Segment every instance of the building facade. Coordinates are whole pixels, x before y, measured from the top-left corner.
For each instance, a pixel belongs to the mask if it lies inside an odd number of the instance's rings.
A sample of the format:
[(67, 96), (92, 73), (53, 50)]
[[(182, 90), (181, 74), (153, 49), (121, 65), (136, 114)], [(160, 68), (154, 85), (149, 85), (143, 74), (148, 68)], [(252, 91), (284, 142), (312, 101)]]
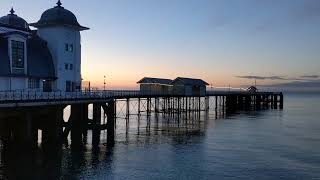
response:
[[(22, 90), (49, 91), (80, 91), (81, 85), (81, 39), (80, 32), (89, 29), (79, 24), (75, 15), (71, 12), (63, 7), (59, 0), (56, 6), (45, 11), (38, 22), (29, 24), (22, 18), (16, 15), (12, 8), (9, 14), (0, 18), (0, 91), (18, 91)], [(29, 26), (33, 26), (37, 30), (31, 30)]]
[(136, 83), (140, 84), (140, 91), (145, 92), (159, 93), (176, 95), (189, 96), (205, 96), (206, 94), (206, 86), (210, 84), (200, 79), (189, 78), (179, 77), (173, 80), (160, 78), (155, 78), (145, 77)]
[(140, 91), (147, 92), (153, 92), (167, 94), (172, 92), (172, 84), (171, 86), (172, 80), (169, 79), (157, 78), (144, 77), (144, 78), (137, 82), (140, 86)]
[(181, 77), (177, 77), (171, 84), (173, 85), (173, 93), (177, 95), (190, 96), (205, 96), (206, 94), (206, 86), (209, 85), (208, 83), (200, 79), (188, 78)]

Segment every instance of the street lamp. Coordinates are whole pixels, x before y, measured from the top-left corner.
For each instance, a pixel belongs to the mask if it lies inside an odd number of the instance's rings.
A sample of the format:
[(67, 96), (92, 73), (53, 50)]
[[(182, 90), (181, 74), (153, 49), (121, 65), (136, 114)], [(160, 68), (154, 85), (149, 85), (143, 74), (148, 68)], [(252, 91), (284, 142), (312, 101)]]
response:
[(106, 80), (106, 76), (104, 76), (104, 90), (105, 92)]

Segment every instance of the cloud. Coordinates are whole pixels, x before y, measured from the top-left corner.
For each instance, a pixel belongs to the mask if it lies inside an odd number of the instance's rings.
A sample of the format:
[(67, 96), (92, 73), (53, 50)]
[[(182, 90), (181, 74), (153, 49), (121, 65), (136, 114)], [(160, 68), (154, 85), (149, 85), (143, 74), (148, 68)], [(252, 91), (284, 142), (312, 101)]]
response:
[(244, 79), (250, 79), (265, 80), (288, 80), (282, 76), (236, 76), (236, 77)]
[(273, 87), (279, 87), (296, 88), (320, 88), (320, 80), (316, 80), (310, 81), (311, 80), (307, 80), (305, 81), (295, 81), (286, 83), (274, 84), (270, 85), (266, 85), (264, 86)]
[(320, 16), (320, 1), (318, 0), (303, 0), (301, 6), (299, 6), (293, 13), (293, 17), (296, 22), (299, 21), (313, 20), (314, 19), (318, 20), (318, 19)]
[(314, 79), (320, 78), (320, 76), (318, 75), (303, 75), (305, 76), (300, 76), (300, 78)]

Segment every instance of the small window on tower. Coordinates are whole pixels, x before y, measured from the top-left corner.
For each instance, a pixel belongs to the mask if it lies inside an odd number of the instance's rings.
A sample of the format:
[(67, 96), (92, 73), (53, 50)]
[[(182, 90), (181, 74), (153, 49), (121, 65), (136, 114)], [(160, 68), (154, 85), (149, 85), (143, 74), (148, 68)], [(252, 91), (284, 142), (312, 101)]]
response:
[(69, 44), (67, 42), (65, 45), (65, 51), (69, 52), (73, 52), (73, 44)]
[(73, 52), (73, 45), (71, 44), (69, 44), (69, 52)]
[(73, 70), (73, 64), (70, 64), (70, 70)]
[(66, 62), (65, 64), (65, 70), (68, 70), (69, 68), (69, 66)]

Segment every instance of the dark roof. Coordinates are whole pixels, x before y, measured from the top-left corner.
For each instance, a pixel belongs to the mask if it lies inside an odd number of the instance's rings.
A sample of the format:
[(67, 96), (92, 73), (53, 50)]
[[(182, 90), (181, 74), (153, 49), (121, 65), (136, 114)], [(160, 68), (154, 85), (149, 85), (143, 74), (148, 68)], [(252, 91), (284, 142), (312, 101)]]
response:
[(0, 37), (0, 76), (8, 76), (10, 73), (10, 67), (8, 51), (8, 43), (7, 39)]
[(0, 23), (0, 35), (7, 36), (5, 35), (18, 34), (22, 36), (28, 37), (30, 33), (30, 31), (18, 30), (20, 29), (10, 27), (6, 25)]
[(89, 28), (82, 26), (78, 23), (76, 16), (70, 11), (61, 6), (62, 5), (60, 1), (61, 0), (59, 0), (56, 7), (46, 10), (42, 15), (39, 21), (35, 23), (31, 23), (30, 25), (38, 28), (41, 27), (51, 26), (60, 25), (71, 27), (75, 28), (79, 30), (88, 30)]
[(4, 25), (6, 25), (10, 27), (17, 28), (21, 30), (29, 31), (30, 29), (28, 24), (24, 19), (20, 17), (15, 14), (14, 15), (14, 11), (15, 10), (11, 9), (10, 14), (7, 15), (0, 18), (0, 23)]
[(46, 42), (39, 37), (37, 35), (33, 34), (30, 39), (27, 40), (27, 75), (24, 74), (22, 75), (11, 74), (10, 65), (10, 61), (8, 53), (8, 42), (7, 38), (4, 38), (0, 36), (0, 76), (8, 77), (13, 76), (29, 77), (51, 79), (55, 79), (55, 71), (51, 54), (47, 46)]
[(157, 78), (156, 78), (145, 77), (136, 83), (141, 84), (159, 84), (170, 85), (172, 82), (173, 81), (169, 79)]
[(55, 78), (55, 72), (52, 57), (47, 45), (46, 41), (42, 40), (39, 36), (35, 35), (33, 35), (31, 39), (28, 39), (27, 44), (28, 54), (27, 52), (28, 58), (28, 76), (32, 77), (41, 78)]
[(257, 87), (253, 86), (249, 86), (251, 87), (247, 88), (247, 91), (257, 91), (258, 90)]
[(181, 77), (179, 77), (175, 79), (172, 83), (173, 84), (179, 84), (179, 83), (183, 85), (201, 86), (204, 86), (209, 85), (208, 83), (200, 79), (187, 78)]

